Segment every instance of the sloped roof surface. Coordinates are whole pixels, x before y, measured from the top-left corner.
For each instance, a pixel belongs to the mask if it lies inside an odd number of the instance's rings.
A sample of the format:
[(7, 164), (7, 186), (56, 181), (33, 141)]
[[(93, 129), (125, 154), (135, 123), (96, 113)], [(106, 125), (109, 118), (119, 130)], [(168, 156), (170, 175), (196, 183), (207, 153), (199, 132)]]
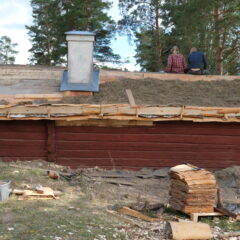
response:
[[(172, 105), (177, 106), (181, 105), (200, 106), (229, 107), (240, 107), (240, 76), (198, 76), (171, 74), (160, 74), (123, 72), (111, 71), (101, 71), (100, 78), (100, 91), (92, 96), (64, 97), (61, 103), (86, 104), (128, 104), (128, 98), (126, 93), (126, 89), (130, 89), (137, 105)], [(35, 66), (13, 65), (0, 65), (0, 99), (2, 95), (31, 94), (59, 94), (60, 82), (64, 68), (58, 67), (45, 67)]]
[(189, 81), (173, 80), (145, 79), (123, 79), (118, 81), (107, 82), (100, 85), (100, 92), (88, 97), (84, 96), (78, 97), (64, 97), (63, 102), (65, 103), (86, 104), (84, 103), (93, 104), (113, 104), (128, 103), (128, 99), (126, 93), (126, 89), (131, 89), (134, 98), (137, 105), (172, 105), (176, 106), (180, 105), (203, 106), (240, 107), (240, 80), (224, 81), (225, 80), (209, 81), (201, 81), (193, 82)]

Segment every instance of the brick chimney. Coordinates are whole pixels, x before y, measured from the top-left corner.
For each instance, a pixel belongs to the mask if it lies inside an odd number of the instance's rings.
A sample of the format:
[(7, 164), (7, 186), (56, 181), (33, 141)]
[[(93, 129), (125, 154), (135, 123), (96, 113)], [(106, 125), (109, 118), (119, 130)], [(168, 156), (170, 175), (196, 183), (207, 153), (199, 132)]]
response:
[(93, 71), (93, 49), (95, 37), (95, 34), (91, 32), (81, 31), (71, 31), (64, 33), (67, 35), (68, 47), (68, 70), (63, 73), (63, 76), (60, 90), (62, 91), (95, 92), (99, 90), (98, 84), (99, 72)]

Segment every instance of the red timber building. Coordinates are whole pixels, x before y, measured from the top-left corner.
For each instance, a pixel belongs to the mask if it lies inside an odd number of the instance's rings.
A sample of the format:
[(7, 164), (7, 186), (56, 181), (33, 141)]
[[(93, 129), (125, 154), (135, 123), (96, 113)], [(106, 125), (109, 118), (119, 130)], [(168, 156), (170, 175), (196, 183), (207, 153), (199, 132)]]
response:
[[(136, 72), (100, 71), (100, 90), (96, 94), (86, 90), (83, 95), (76, 91), (59, 91), (60, 80), (64, 70), (63, 68), (54, 68), (14, 65), (16, 66), (0, 66), (0, 161), (20, 161), (40, 159), (75, 168), (80, 167), (90, 167), (136, 169), (146, 167), (155, 168), (168, 167), (183, 163), (190, 163), (200, 167), (216, 169), (240, 164), (240, 106), (240, 76), (195, 76), (176, 74), (159, 74)], [(210, 89), (209, 84), (213, 87), (223, 85), (218, 93), (214, 92), (209, 99), (205, 91)], [(196, 98), (201, 95), (209, 103), (204, 106), (201, 97), (198, 104)], [(216, 106), (217, 98), (221, 98), (221, 106)], [(171, 93), (171, 101), (163, 98)], [(227, 92), (232, 86), (236, 91)], [(192, 95), (194, 104), (189, 104)], [(194, 89), (194, 93), (189, 93), (190, 89)], [(168, 86), (167, 90), (162, 86)]]

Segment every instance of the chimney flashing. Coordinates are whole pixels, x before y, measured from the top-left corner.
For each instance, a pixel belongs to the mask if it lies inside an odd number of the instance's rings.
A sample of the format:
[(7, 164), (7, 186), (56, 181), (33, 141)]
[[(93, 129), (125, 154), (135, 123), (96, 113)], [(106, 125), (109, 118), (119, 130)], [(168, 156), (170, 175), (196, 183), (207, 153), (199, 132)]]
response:
[(82, 31), (75, 30), (71, 31), (65, 32), (66, 35), (80, 35), (91, 36), (95, 36), (96, 34), (92, 32), (86, 31)]
[(92, 76), (92, 81), (89, 83), (69, 83), (68, 80), (68, 72), (69, 71), (65, 70), (62, 77), (60, 91), (77, 91), (98, 92), (99, 90), (99, 71), (93, 71)]

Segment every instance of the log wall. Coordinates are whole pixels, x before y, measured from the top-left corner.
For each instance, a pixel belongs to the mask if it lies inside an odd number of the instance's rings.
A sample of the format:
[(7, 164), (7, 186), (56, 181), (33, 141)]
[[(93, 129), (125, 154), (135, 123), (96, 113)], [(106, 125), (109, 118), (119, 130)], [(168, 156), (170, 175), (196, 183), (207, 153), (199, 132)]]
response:
[(234, 165), (240, 165), (240, 123), (203, 123), (183, 122), (179, 121), (173, 122), (161, 122), (153, 126), (111, 127), (105, 127), (61, 126), (56, 126), (54, 121), (0, 121), (0, 160), (5, 161), (26, 160), (41, 159), (72, 167), (92, 167), (97, 166), (107, 168), (114, 168), (137, 169), (145, 167), (168, 167), (187, 162), (205, 168), (222, 168)]
[(83, 166), (88, 167), (99, 166), (108, 168), (112, 167), (134, 169), (146, 167), (168, 167), (187, 162), (194, 164), (200, 167), (211, 168), (222, 168), (234, 165), (240, 165), (240, 124), (233, 123), (229, 124), (217, 123), (203, 123), (181, 122), (162, 122), (153, 127), (122, 127), (118, 128), (108, 127), (86, 127), (60, 126), (56, 127), (56, 141), (57, 161), (59, 164), (68, 165), (74, 167)]
[(18, 160), (22, 161), (27, 160), (32, 160), (36, 159), (47, 160), (46, 139), (47, 141), (46, 122), (42, 121), (0, 121), (0, 161), (14, 161)]

